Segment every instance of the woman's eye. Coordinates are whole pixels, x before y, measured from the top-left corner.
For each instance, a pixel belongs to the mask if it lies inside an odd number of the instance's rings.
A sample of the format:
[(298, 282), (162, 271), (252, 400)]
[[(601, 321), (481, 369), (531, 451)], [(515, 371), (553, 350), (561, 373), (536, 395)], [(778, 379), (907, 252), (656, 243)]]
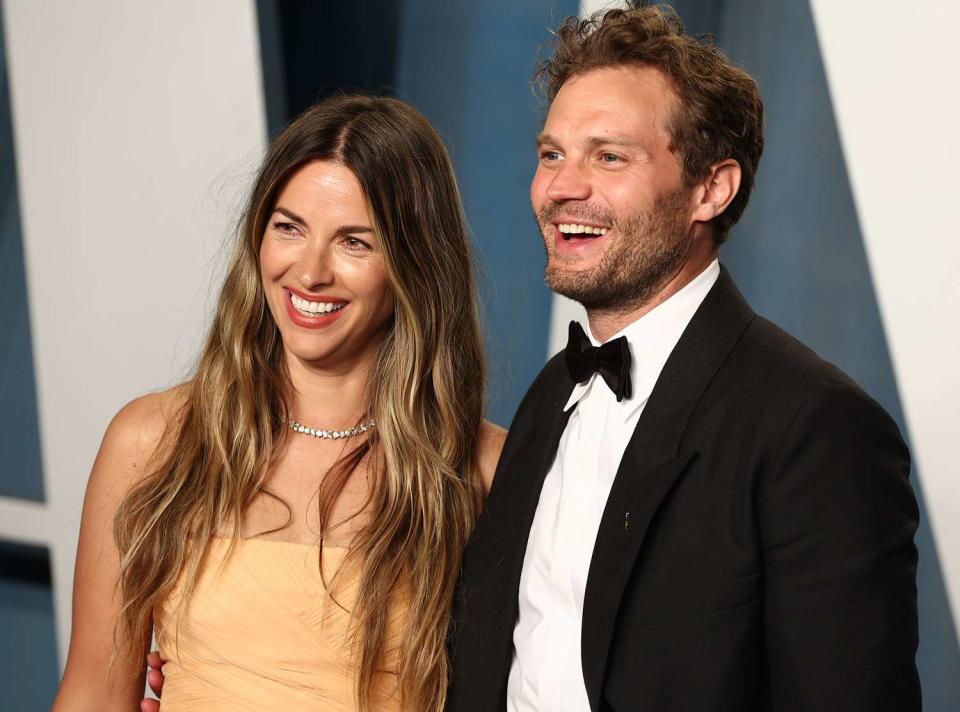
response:
[(346, 236), (343, 241), (347, 248), (354, 251), (365, 251), (369, 249), (369, 245), (358, 238), (350, 236)]
[(284, 235), (290, 235), (292, 236), (298, 234), (298, 228), (294, 223), (277, 221), (273, 223), (273, 228)]

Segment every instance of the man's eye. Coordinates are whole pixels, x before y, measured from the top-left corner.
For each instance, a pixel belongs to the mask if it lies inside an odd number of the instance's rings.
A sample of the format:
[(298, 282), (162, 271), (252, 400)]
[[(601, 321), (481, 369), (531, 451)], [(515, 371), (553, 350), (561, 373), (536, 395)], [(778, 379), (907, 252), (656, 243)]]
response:
[(559, 160), (561, 154), (557, 151), (551, 150), (547, 150), (540, 153), (540, 159), (544, 161), (554, 161)]
[(616, 163), (621, 161), (621, 157), (616, 154), (610, 153), (601, 153), (601, 161), (609, 164)]

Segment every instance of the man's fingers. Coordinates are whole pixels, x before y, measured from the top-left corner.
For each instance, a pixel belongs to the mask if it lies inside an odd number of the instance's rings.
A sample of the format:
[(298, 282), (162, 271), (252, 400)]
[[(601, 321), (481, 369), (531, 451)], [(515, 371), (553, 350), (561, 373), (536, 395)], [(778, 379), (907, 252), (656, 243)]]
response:
[(145, 699), (141, 701), (140, 708), (141, 712), (160, 712), (160, 703), (156, 700)]
[(164, 677), (159, 670), (154, 669), (149, 671), (147, 674), (147, 682), (150, 688), (158, 697), (162, 695), (162, 690), (164, 682)]
[(154, 650), (155, 651), (150, 651), (147, 655), (147, 662), (150, 667), (157, 669), (161, 668), (164, 662), (161, 657), (158, 651)]
[[(158, 651), (154, 650), (147, 653), (147, 664), (151, 669), (147, 673), (147, 683), (151, 689), (158, 697), (162, 695), (162, 690), (164, 682), (164, 677), (162, 673), (162, 667), (166, 661), (162, 659)], [(159, 705), (154, 706), (155, 701), (145, 700), (142, 704), (149, 704), (149, 709), (143, 708), (144, 712), (159, 712)]]

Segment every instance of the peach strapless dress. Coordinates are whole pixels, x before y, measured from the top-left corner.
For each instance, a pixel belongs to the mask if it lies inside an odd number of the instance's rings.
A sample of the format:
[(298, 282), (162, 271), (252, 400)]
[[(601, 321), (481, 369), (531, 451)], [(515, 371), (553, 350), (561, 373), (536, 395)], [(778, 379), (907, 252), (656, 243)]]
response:
[[(333, 579), (346, 550), (324, 547), (324, 577), (331, 583), (333, 596), (327, 594), (319, 568), (319, 547), (258, 539), (240, 539), (231, 558), (225, 559), (230, 540), (215, 539), (201, 577), (178, 620), (174, 615), (181, 596), (179, 585), (154, 615), (160, 655), (166, 660), (162, 712), (199, 711), (321, 710), (331, 712), (356, 712), (354, 669), (349, 645), (350, 611), (356, 591), (356, 583), (343, 575)], [(400, 621), (391, 615), (388, 638), (390, 647), (383, 673), (379, 674), (377, 710), (399, 710), (396, 689), (396, 648)]]

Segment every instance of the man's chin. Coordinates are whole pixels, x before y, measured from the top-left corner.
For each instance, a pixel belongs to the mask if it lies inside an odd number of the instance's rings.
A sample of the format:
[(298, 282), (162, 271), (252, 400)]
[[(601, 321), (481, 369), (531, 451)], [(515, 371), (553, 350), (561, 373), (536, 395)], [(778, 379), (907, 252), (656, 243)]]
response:
[(600, 278), (600, 272), (604, 271), (604, 262), (599, 255), (558, 255), (554, 253), (548, 255), (546, 270), (549, 279), (552, 274), (558, 280), (583, 280), (594, 281)]
[(601, 290), (597, 277), (588, 270), (580, 270), (558, 269), (550, 264), (545, 273), (545, 281), (547, 285), (553, 292), (578, 302), (585, 306), (594, 302), (596, 297)]

